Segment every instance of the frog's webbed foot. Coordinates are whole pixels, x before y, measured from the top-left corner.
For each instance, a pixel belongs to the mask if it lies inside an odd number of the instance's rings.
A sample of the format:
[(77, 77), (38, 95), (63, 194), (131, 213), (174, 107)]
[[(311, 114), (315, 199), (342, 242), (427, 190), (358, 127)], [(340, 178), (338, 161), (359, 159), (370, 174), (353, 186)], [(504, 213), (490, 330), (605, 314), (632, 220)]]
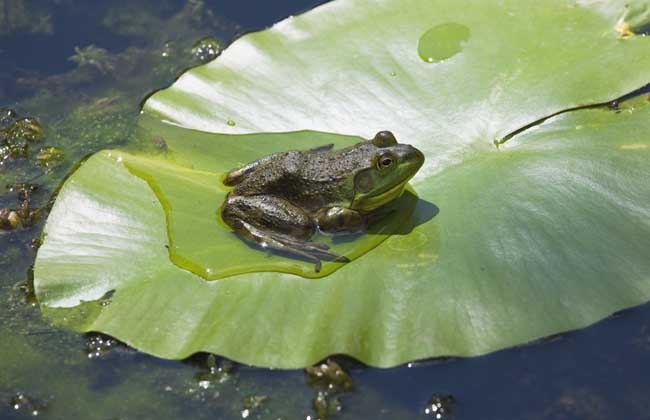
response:
[(240, 221), (241, 229), (237, 230), (242, 236), (264, 248), (289, 254), (303, 258), (315, 264), (315, 272), (320, 272), (322, 267), (322, 260), (346, 263), (351, 261), (347, 257), (339, 255), (329, 251), (329, 246), (320, 242), (310, 241), (304, 241), (279, 233), (274, 233), (263, 231), (244, 221)]

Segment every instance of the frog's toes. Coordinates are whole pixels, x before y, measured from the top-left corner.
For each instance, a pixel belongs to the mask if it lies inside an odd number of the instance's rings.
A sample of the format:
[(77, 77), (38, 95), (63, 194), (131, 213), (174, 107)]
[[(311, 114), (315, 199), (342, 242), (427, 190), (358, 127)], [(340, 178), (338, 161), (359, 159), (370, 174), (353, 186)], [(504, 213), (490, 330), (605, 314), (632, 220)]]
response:
[(351, 261), (346, 257), (332, 252), (327, 249), (310, 247), (309, 245), (306, 245), (304, 249), (307, 253), (308, 252), (313, 255), (317, 258), (322, 259), (329, 261), (340, 262), (346, 263)]
[(310, 249), (324, 250), (325, 251), (329, 250), (329, 245), (319, 242), (313, 242), (309, 241), (311, 242), (305, 242), (304, 245), (305, 246)]
[[(329, 252), (323, 255), (327, 257), (326, 259), (335, 262), (343, 263), (347, 263), (350, 262), (350, 259), (344, 256), (337, 255)], [(315, 266), (314, 269), (316, 273), (320, 273), (322, 266), (322, 260), (317, 256), (316, 255), (317, 260), (314, 262)]]

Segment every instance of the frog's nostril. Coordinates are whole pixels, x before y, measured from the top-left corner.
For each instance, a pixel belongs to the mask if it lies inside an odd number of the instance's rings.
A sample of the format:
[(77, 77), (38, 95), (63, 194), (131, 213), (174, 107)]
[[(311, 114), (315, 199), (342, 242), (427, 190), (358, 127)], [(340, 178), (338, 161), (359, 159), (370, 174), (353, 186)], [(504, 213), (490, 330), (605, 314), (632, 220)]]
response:
[(411, 151), (410, 155), (411, 155), (413, 161), (419, 162), (423, 162), (425, 158), (423, 153), (418, 149), (413, 147), (411, 147)]

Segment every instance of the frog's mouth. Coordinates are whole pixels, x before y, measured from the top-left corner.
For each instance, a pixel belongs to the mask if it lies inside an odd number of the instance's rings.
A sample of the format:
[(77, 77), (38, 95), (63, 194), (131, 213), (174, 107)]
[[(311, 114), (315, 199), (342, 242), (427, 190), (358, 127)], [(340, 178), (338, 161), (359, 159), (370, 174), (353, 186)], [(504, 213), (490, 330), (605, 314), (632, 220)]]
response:
[(357, 200), (355, 199), (352, 203), (350, 208), (361, 211), (369, 211), (374, 210), (398, 198), (401, 194), (408, 180), (408, 179), (392, 187), (385, 191), (383, 191), (371, 196), (369, 195), (361, 197)]

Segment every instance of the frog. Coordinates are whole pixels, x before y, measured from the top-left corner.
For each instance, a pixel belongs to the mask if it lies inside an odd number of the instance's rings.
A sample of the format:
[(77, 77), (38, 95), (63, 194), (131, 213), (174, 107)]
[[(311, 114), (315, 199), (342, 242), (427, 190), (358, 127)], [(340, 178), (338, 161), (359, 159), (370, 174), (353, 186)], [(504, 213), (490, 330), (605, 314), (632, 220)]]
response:
[(327, 244), (312, 239), (317, 231), (327, 235), (346, 235), (365, 232), (368, 228), (391, 212), (390, 206), (402, 193), (407, 183), (418, 171), (424, 163), (424, 154), (412, 145), (399, 143), (392, 132), (385, 130), (379, 132), (372, 138), (344, 148), (336, 149), (330, 144), (306, 150), (289, 150), (265, 156), (228, 172), (223, 179), (223, 184), (231, 188), (220, 208), (221, 219), (241, 238), (255, 247), (313, 263), (315, 272), (320, 272), (323, 260), (344, 263), (351, 262), (347, 257), (332, 252)]

